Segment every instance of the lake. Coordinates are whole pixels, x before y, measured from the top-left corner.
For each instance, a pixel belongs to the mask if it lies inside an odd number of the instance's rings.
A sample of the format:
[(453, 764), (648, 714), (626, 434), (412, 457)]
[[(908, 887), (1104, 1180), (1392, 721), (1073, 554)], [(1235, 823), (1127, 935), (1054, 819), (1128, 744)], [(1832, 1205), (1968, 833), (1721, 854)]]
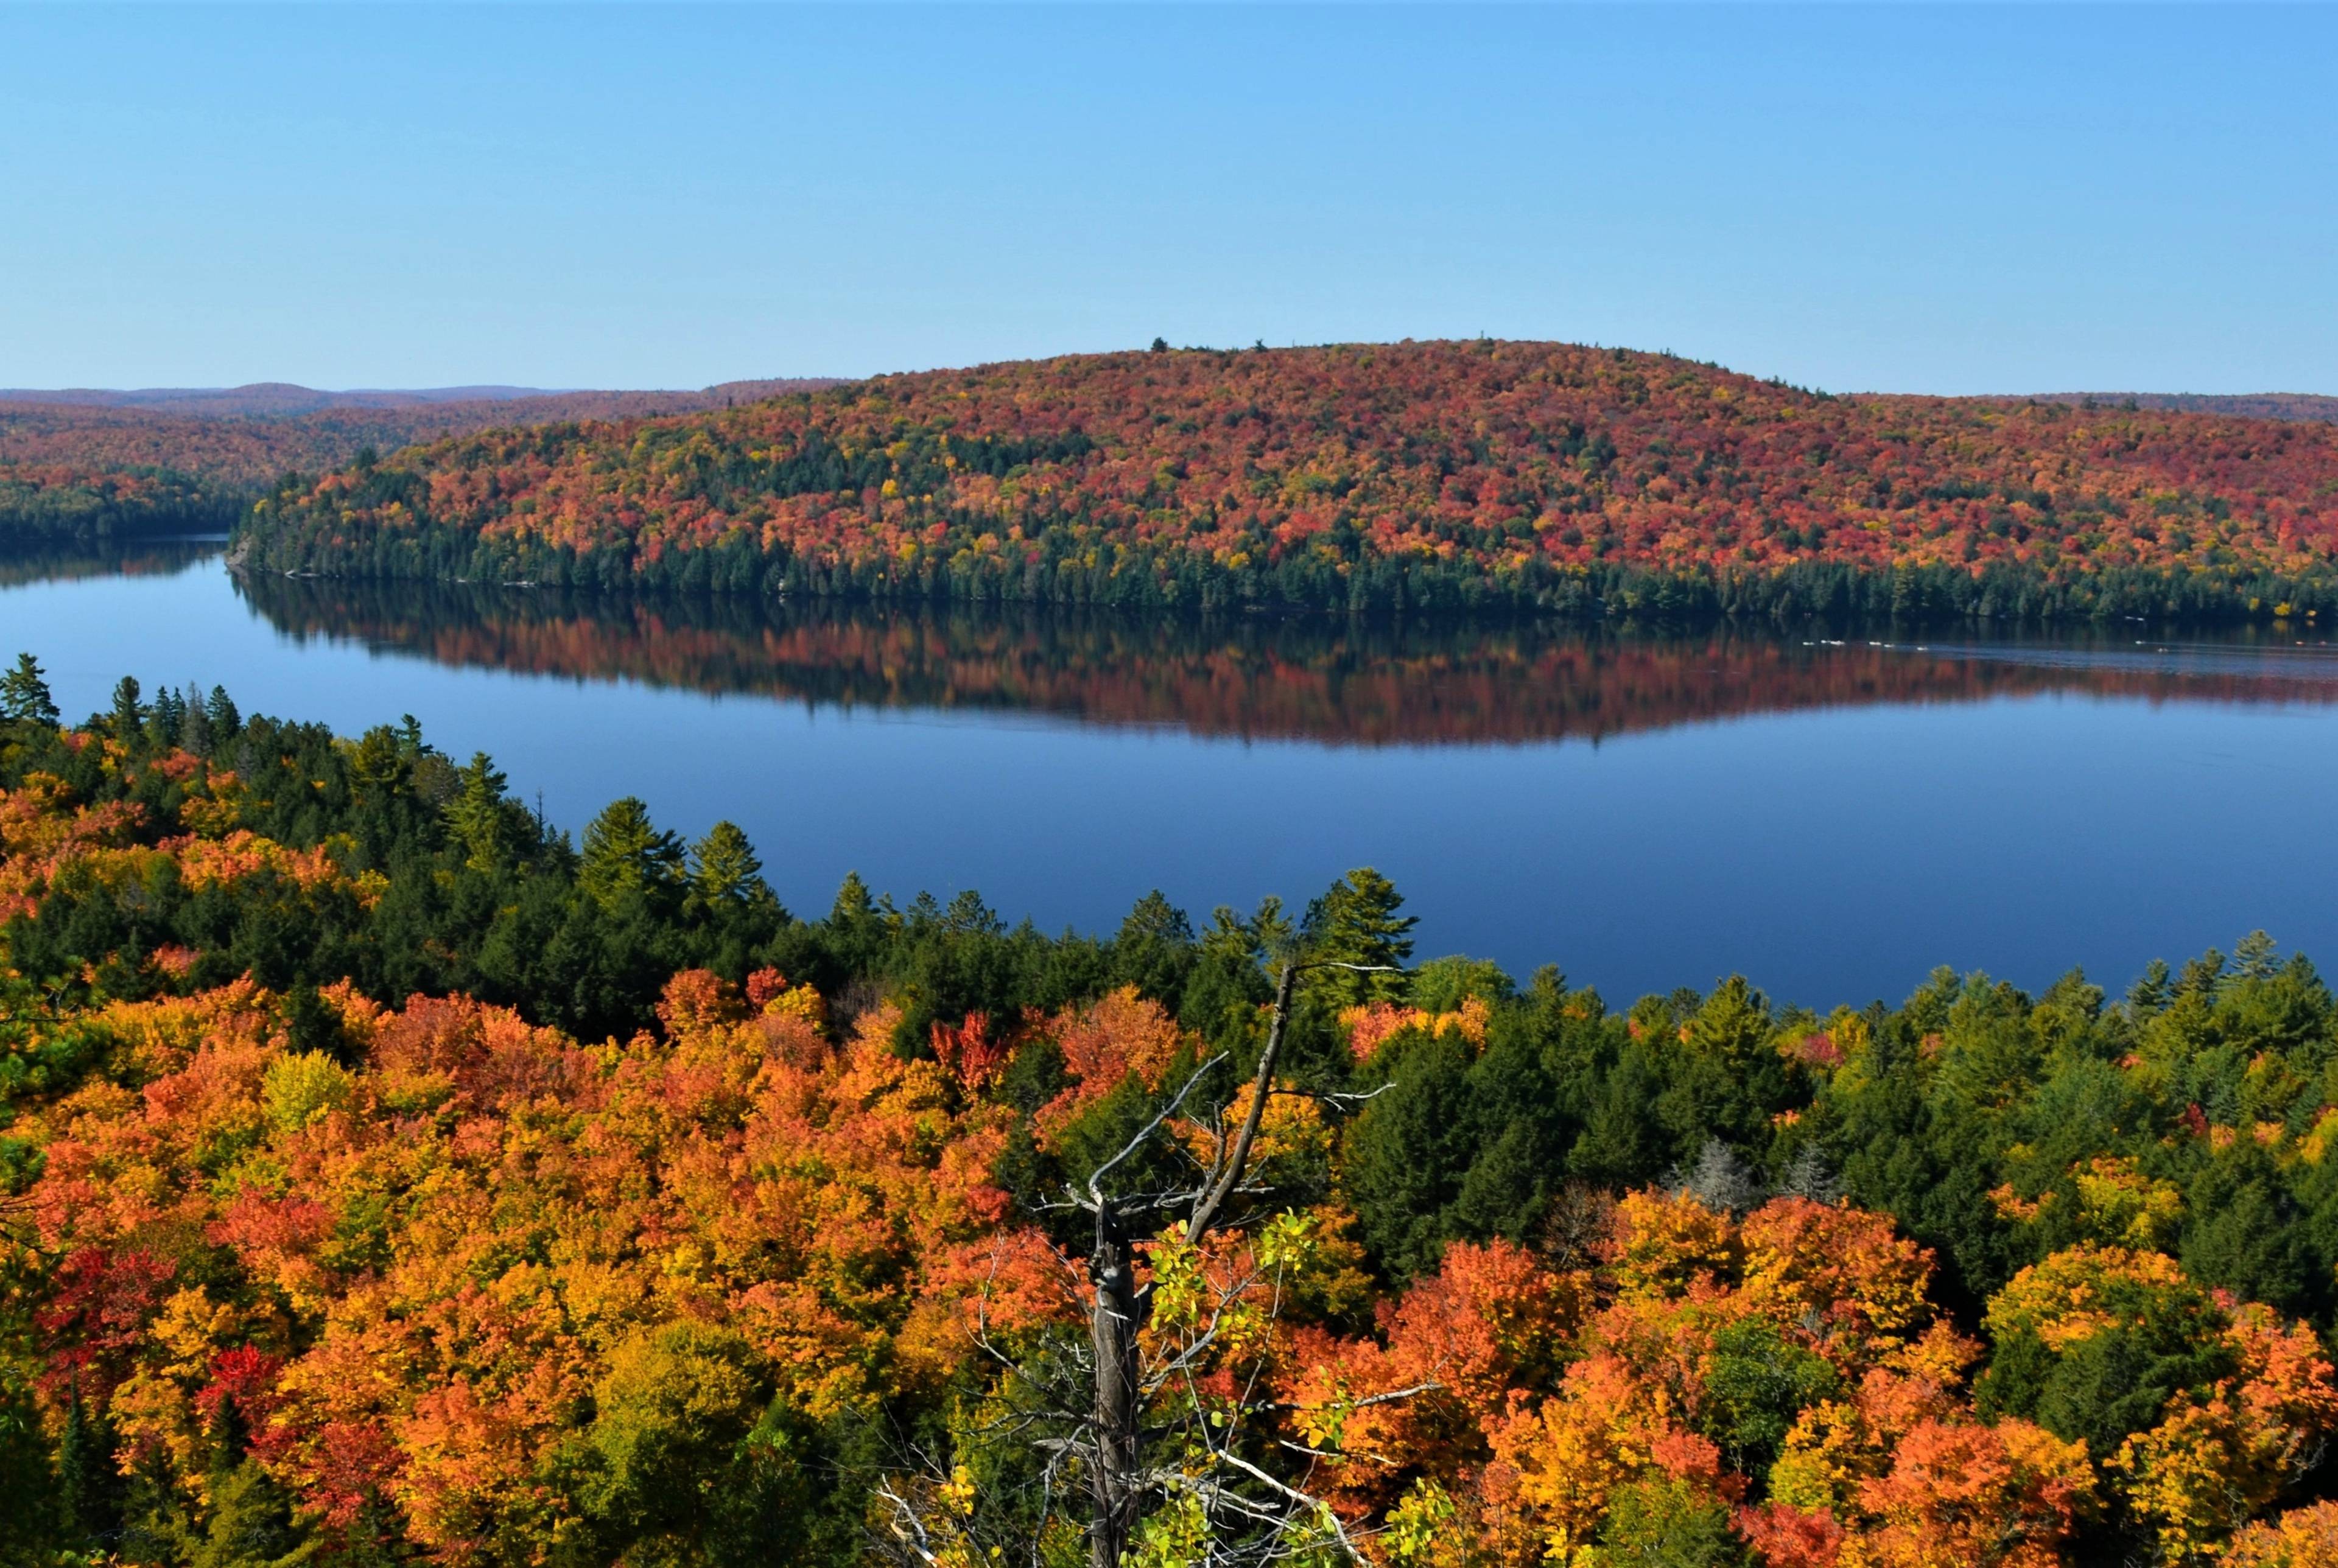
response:
[(2070, 637), (1823, 636), (1748, 630), (1595, 634), (1540, 624), (1361, 626), (1314, 617), (1162, 622), (1056, 612), (582, 598), (537, 590), (234, 578), (210, 541), (0, 563), (0, 659), (34, 651), (70, 716), (103, 708), (116, 680), (226, 686), (244, 709), (325, 721), (348, 734), (412, 712), (442, 751), (491, 750), (518, 791), (574, 832), (613, 797), (639, 794), (663, 825), (693, 837), (724, 816), (749, 831), (783, 901), (816, 915), (849, 870), (899, 898), (975, 888), (1007, 918), (1106, 932), (1152, 887), (1195, 915), (1276, 895), (1299, 906), (1349, 867), (1376, 865), (1407, 895), (1423, 956), (1468, 951), (1524, 975), (1547, 962), (1616, 1001), (1741, 972), (1779, 998), (1819, 1006), (1901, 996), (1942, 963), (2039, 987), (2073, 965), (2117, 991), (2156, 956), (2175, 962), (2258, 927), (2324, 960), (2338, 956), (2338, 838), (2326, 830), (2338, 761), (2338, 652), (2317, 633), (2168, 640), (2135, 626)]

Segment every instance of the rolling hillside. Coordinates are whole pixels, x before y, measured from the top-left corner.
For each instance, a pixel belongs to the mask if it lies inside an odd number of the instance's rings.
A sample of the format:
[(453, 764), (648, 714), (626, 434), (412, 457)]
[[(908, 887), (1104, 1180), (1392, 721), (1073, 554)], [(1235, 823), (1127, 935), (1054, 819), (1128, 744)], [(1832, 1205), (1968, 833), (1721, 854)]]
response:
[(1474, 341), (1247, 351), (1154, 350), (897, 376), (722, 410), (465, 435), (270, 495), (245, 525), (243, 556), (260, 569), (588, 584), (1179, 605), (1449, 606), (2205, 617), (2326, 613), (2338, 603), (2338, 430), (2316, 424), (2024, 400), (1824, 396), (1670, 357), (1558, 345)]
[(453, 388), (437, 391), (335, 393), (276, 383), (223, 389), (0, 391), (0, 544), (169, 532), (224, 530), (263, 488), (287, 472), (318, 473), (349, 463), (368, 447), (382, 452), (505, 423), (530, 425), (557, 420), (625, 418), (705, 410), (834, 383), (802, 380), (731, 383), (697, 391), (592, 391), (545, 393), (506, 388)]

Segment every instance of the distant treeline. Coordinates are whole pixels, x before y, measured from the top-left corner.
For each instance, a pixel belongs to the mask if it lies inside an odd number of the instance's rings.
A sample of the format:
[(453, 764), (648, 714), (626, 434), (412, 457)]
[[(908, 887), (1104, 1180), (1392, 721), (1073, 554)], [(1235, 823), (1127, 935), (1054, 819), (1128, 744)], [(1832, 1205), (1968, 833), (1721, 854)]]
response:
[(55, 466), (0, 463), (0, 547), (104, 540), (176, 533), (225, 533), (247, 504), (245, 496), (167, 470), (82, 471)]
[(2295, 574), (2232, 569), (2222, 574), (2132, 566), (2079, 573), (2012, 562), (1980, 568), (1804, 562), (1764, 568), (1567, 567), (1537, 561), (1492, 573), (1469, 563), (1386, 557), (1328, 562), (1313, 554), (1222, 563), (1180, 550), (1107, 542), (1085, 548), (1095, 529), (1072, 521), (1040, 534), (1033, 560), (1013, 564), (997, 558), (826, 561), (781, 546), (764, 549), (738, 534), (721, 545), (648, 554), (619, 547), (579, 548), (483, 536), (437, 523), (357, 536), (263, 512), (241, 533), (232, 562), (259, 573), (689, 594), (740, 594), (968, 604), (1028, 603), (1146, 612), (1301, 610), (1372, 613), (1532, 612), (1583, 621), (1611, 619), (1940, 622), (1967, 619), (2030, 623), (2132, 619), (2177, 624), (2243, 623), (2281, 618), (2330, 623), (2338, 614), (2338, 571), (2323, 564)]
[(2338, 431), (2314, 424), (1970, 399), (1828, 397), (1665, 357), (1549, 345), (1479, 342), (1094, 356), (894, 377), (724, 410), (614, 426), (554, 425), (459, 437), (312, 480), (286, 480), (255, 506), (241, 547), (255, 569), (677, 591), (1048, 603), (1201, 610), (1269, 606), (1439, 612), (1526, 609), (1567, 615), (2221, 620), (2320, 616), (2337, 607)]
[(316, 472), (407, 446), (500, 425), (524, 426), (551, 420), (624, 420), (725, 407), (732, 402), (829, 385), (820, 380), (736, 382), (695, 391), (584, 391), (527, 396), (434, 398), (408, 394), (331, 394), (289, 387), (257, 387), (209, 394), (14, 393), (0, 396), (0, 546), (190, 532), (224, 532), (269, 485), (289, 471)]

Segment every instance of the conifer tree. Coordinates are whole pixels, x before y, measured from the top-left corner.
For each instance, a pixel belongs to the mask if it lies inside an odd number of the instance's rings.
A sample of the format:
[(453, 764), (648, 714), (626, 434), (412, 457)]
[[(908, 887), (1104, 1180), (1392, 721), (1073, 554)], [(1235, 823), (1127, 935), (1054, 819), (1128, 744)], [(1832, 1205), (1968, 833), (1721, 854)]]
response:
[(121, 1538), (123, 1508), (122, 1479), (117, 1467), (115, 1429), (107, 1413), (91, 1413), (76, 1386), (71, 1398), (58, 1451), (58, 1505), (67, 1534), (80, 1543), (94, 1549), (111, 1549)]
[[(1402, 968), (1410, 956), (1415, 917), (1398, 915), (1404, 900), (1389, 879), (1370, 867), (1351, 870), (1309, 906), (1301, 930), (1310, 959), (1318, 963), (1358, 965), (1391, 971)], [(1405, 983), (1401, 975), (1326, 968), (1315, 984), (1319, 993), (1343, 1005), (1401, 995)]]
[(238, 709), (222, 687), (214, 684), (206, 701), (207, 719), (215, 743), (232, 738), (241, 728), (241, 720)]
[(761, 865), (744, 832), (733, 823), (722, 819), (692, 847), (689, 855), (689, 874), (693, 898), (704, 908), (733, 907), (770, 899), (771, 891), (761, 876)]
[(42, 670), (32, 652), (20, 652), (15, 667), (0, 678), (0, 719), (53, 726), (57, 722), (59, 712)]
[(487, 754), (480, 750), (458, 771), (459, 793), (445, 807), (443, 815), (449, 833), (463, 851), (467, 868), (491, 873), (505, 863), (508, 848), (505, 803), (506, 776), (495, 767)]
[(586, 828), (577, 880), (581, 888), (605, 909), (630, 896), (669, 889), (678, 878), (683, 857), (683, 846), (673, 834), (655, 828), (644, 802), (630, 795), (611, 803)]
[(111, 719), (112, 733), (116, 740), (126, 743), (135, 737), (142, 725), (145, 710), (141, 701), (142, 691), (140, 683), (134, 677), (124, 675), (116, 685), (112, 700)]

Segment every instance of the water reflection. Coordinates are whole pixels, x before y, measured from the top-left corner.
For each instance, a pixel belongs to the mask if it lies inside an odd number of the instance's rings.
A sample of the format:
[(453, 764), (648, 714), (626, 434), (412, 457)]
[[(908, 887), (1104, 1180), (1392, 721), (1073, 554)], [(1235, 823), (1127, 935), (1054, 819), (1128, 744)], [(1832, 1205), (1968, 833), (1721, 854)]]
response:
[(2164, 642), (2113, 632), (1986, 641), (1879, 632), (1835, 637), (1755, 628), (1604, 630), (1536, 622), (1372, 624), (1320, 616), (1154, 620), (1029, 606), (972, 607), (600, 596), (554, 591), (257, 576), (237, 579), (237, 592), (274, 627), (295, 639), (348, 640), (447, 665), (792, 700), (820, 706), (1034, 712), (1098, 725), (1167, 728), (1202, 736), (1298, 740), (1348, 745), (1508, 743), (1606, 736), (1742, 715), (1863, 705), (1953, 702), (2054, 692), (2245, 702), (2338, 701), (2338, 649), (2293, 636)]
[(1192, 912), (1310, 897), (1351, 867), (1375, 865), (1405, 891), (1424, 953), (1472, 952), (1523, 974), (1547, 961), (1617, 998), (1744, 972), (1779, 995), (1816, 1004), (1902, 995), (1936, 964), (1981, 968), (2037, 989), (2076, 963), (2110, 985), (2260, 926), (2322, 958), (2338, 951), (2338, 846), (2318, 832), (2338, 770), (2338, 656), (2291, 636), (2138, 643), (2134, 634), (1824, 639), (1752, 629), (1580, 632), (1539, 624), (1361, 626), (1325, 619), (1172, 622), (993, 610), (600, 600), (538, 593), (263, 579), (235, 586), (216, 558), (182, 546), (17, 568), (75, 580), (0, 588), (0, 660), (34, 651), (68, 714), (102, 710), (125, 671), (152, 684), (223, 683), (245, 710), (303, 717), (349, 733), (408, 712), (449, 756), (488, 750), (526, 796), (574, 834), (615, 797), (639, 795), (661, 824), (693, 838), (723, 817), (744, 828), (791, 907), (822, 910), (848, 871), (899, 896), (977, 890), (1009, 917), (1108, 932), (1149, 888)]
[(224, 540), (222, 534), (120, 540), (95, 539), (0, 548), (0, 588), (25, 586), (47, 582), (116, 576), (137, 577), (170, 575), (219, 555)]

